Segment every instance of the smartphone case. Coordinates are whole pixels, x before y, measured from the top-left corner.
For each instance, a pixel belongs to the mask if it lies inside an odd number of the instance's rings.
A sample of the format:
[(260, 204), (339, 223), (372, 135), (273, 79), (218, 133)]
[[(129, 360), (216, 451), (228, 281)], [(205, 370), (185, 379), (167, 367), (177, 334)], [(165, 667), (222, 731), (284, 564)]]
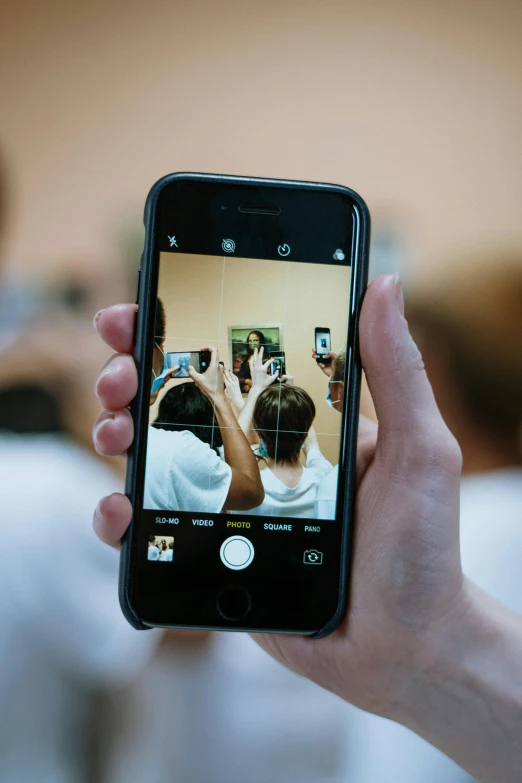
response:
[[(343, 475), (346, 501), (342, 520), (341, 561), (338, 605), (334, 615), (321, 629), (311, 634), (312, 638), (322, 638), (336, 629), (344, 616), (348, 605), (353, 533), (353, 516), (355, 496), (355, 470), (361, 377), (361, 365), (358, 340), (358, 321), (368, 278), (370, 235), (370, 215), (366, 203), (356, 192), (343, 186), (324, 183), (191, 173), (176, 173), (165, 176), (155, 183), (147, 197), (144, 214), (145, 240), (138, 278), (136, 297), (138, 312), (136, 317), (134, 358), (137, 366), (139, 382), (138, 393), (130, 408), (135, 428), (135, 439), (128, 451), (125, 491), (134, 509), (139, 455), (147, 422), (145, 415), (140, 422), (139, 412), (148, 409), (150, 392), (144, 374), (144, 365), (146, 346), (146, 325), (149, 319), (150, 295), (154, 240), (154, 212), (159, 193), (165, 185), (175, 180), (186, 180), (221, 183), (239, 183), (301, 189), (306, 188), (344, 193), (350, 197), (356, 206), (357, 217), (360, 222), (359, 245), (353, 268), (354, 283), (351, 293), (349, 330), (347, 351), (350, 355), (347, 365), (346, 387), (350, 390), (345, 400), (344, 433), (352, 433), (352, 438), (345, 438), (348, 448), (344, 456)], [(150, 630), (152, 626), (144, 624), (133, 610), (129, 598), (130, 570), (133, 541), (133, 518), (121, 543), (119, 582), (119, 599), (124, 616), (136, 630)], [(249, 631), (245, 628), (218, 629), (220, 630)]]

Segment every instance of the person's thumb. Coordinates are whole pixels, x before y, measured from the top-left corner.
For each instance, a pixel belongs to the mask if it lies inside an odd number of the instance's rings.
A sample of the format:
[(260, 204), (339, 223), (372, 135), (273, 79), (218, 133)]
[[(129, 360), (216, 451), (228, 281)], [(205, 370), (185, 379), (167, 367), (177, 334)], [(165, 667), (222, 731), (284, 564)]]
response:
[(372, 282), (367, 291), (362, 308), (360, 322), (360, 348), (361, 358), (374, 404), (379, 426), (377, 448), (378, 455), (396, 468), (405, 461), (411, 465), (412, 461), (424, 462), (441, 459), (446, 454), (452, 464), (445, 466), (460, 471), (460, 451), (442, 418), (435, 401), (432, 389), (427, 377), (420, 352), (410, 334), (404, 314), (404, 303), (402, 289), (397, 275), (384, 275)]

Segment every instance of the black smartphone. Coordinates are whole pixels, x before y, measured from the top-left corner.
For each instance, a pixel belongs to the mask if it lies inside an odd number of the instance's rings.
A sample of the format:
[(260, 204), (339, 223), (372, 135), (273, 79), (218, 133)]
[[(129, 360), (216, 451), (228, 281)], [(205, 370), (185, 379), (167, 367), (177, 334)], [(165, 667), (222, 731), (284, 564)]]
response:
[(178, 366), (179, 370), (170, 376), (174, 378), (189, 377), (188, 367), (192, 365), (197, 372), (204, 373), (209, 367), (211, 354), (209, 350), (201, 351), (175, 351), (165, 353), (168, 368), (172, 368)]
[(315, 340), (316, 362), (327, 365), (331, 363), (331, 357), (327, 357), (326, 354), (330, 353), (331, 349), (330, 329), (327, 327), (315, 327)]
[[(133, 506), (133, 518), (121, 549), (120, 598), (125, 615), (135, 628), (168, 627), (326, 635), (338, 625), (346, 611), (349, 576), (360, 377), (357, 337), (358, 316), (367, 280), (370, 222), (366, 203), (351, 189), (329, 184), (183, 173), (166, 176), (151, 189), (145, 209), (146, 238), (138, 284), (135, 356), (139, 378), (138, 394), (131, 408), (135, 424), (135, 440), (129, 453), (126, 490)], [(251, 391), (261, 384), (248, 426), (257, 430), (263, 459), (255, 463), (248, 482), (237, 467), (237, 454), (252, 455), (238, 421), (224, 426), (223, 386), (221, 361)], [(203, 344), (214, 349), (203, 383), (177, 383), (158, 404), (168, 406), (168, 428), (161, 420), (151, 388), (171, 354), (191, 354)], [(339, 338), (338, 361), (344, 364), (343, 402), (334, 409), (326, 404), (327, 381), (310, 354), (309, 335), (315, 323), (328, 323)], [(255, 349), (263, 346), (265, 356), (275, 353), (292, 367), (293, 384), (267, 384), (252, 367)], [(161, 565), (147, 553), (157, 540), (175, 538), (175, 557)], [(284, 465), (287, 485), (282, 488), (277, 466)], [(308, 437), (312, 425), (317, 439)], [(226, 394), (236, 392), (233, 382)]]
[(271, 371), (273, 375), (278, 370), (278, 375), (277, 380), (280, 381), (283, 376), (286, 375), (286, 365), (285, 354), (282, 350), (277, 352), (270, 352), (270, 359), (272, 360), (271, 367)]

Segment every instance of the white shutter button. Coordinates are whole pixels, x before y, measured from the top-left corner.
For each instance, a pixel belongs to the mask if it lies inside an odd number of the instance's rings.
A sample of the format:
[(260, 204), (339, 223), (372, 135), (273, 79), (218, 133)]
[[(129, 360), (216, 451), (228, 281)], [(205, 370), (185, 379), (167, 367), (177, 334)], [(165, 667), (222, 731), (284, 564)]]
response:
[(220, 557), (225, 566), (233, 570), (240, 570), (249, 566), (254, 558), (254, 548), (251, 542), (243, 536), (236, 535), (226, 539), (222, 544), (220, 550)]

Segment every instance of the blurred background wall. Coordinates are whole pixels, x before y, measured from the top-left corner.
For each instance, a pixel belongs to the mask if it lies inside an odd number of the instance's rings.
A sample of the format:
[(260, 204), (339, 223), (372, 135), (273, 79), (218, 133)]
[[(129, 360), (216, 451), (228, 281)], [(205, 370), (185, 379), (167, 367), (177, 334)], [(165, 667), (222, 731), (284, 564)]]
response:
[(520, 88), (522, 5), (518, 0), (439, 2), (392, 0), (370, 2), (271, 0), (265, 3), (197, 0), (126, 1), (4, 0), (0, 30), (0, 139), (8, 164), (13, 192), (6, 261), (51, 272), (80, 253), (92, 269), (107, 262), (129, 231), (139, 234), (144, 197), (152, 183), (163, 174), (180, 169), (332, 181), (352, 186), (367, 199), (383, 244), (403, 242), (402, 271), (420, 270), (449, 252), (489, 242), (520, 239), (522, 96)]

